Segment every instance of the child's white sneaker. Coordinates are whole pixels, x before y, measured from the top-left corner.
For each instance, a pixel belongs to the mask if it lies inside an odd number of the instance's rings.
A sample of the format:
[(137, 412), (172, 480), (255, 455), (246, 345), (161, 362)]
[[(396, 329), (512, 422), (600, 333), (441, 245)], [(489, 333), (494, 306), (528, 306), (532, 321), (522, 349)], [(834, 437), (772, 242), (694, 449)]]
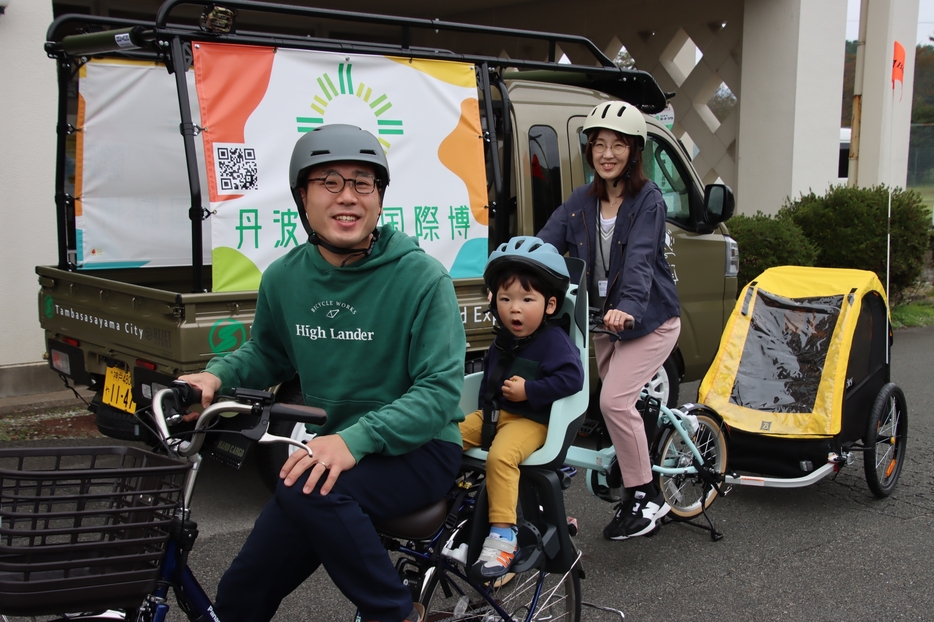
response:
[(479, 581), (486, 581), (498, 578), (506, 574), (510, 567), (519, 556), (518, 539), (508, 540), (492, 535), (484, 540), (483, 547), (477, 561), (472, 568), (473, 576)]

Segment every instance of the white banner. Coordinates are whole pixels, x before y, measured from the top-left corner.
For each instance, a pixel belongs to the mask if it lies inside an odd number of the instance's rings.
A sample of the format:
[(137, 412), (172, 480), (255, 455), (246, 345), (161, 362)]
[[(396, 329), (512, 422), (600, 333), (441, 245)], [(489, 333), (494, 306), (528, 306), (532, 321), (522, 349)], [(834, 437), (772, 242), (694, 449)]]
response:
[(487, 253), (487, 191), (474, 66), (468, 64), (202, 43), (194, 45), (194, 63), (203, 123), (212, 213), (214, 291), (256, 289), (263, 270), (278, 257), (306, 240), (289, 187), (288, 172), (292, 147), (302, 133), (325, 124), (348, 123), (362, 127), (378, 137), (388, 157), (392, 180), (384, 200), (381, 222), (417, 238), (420, 245), (445, 265), (454, 277), (481, 276)]
[[(179, 130), (180, 115), (175, 80), (162, 65), (152, 63), (92, 60), (82, 68), (79, 78), (79, 103), (76, 140), (75, 180), (77, 247), (77, 264), (85, 269), (98, 268), (191, 265), (191, 238), (188, 211), (191, 203), (183, 140)], [(193, 72), (188, 72), (189, 93), (196, 125), (199, 121)], [(204, 221), (203, 247), (205, 264), (210, 262), (210, 221)], [(204, 170), (201, 142), (196, 140), (200, 169)], [(202, 188), (206, 180), (202, 172)]]

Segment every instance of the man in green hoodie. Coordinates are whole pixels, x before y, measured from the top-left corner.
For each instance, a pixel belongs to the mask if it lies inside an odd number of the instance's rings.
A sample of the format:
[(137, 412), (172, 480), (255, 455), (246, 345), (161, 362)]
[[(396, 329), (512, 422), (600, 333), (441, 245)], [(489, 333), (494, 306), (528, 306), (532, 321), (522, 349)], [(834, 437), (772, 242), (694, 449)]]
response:
[(222, 390), (236, 387), (265, 388), (299, 375), (306, 405), (324, 408), (329, 420), (307, 444), (313, 455), (297, 451), (285, 462), (274, 498), (264, 508), (244, 546), (220, 582), (214, 609), (222, 622), (271, 620), (282, 600), (322, 564), (337, 586), (358, 607), (363, 619), (392, 622), (420, 620), (422, 612), (399, 577), (372, 523), (408, 514), (443, 497), (452, 484), (461, 461), (461, 439), (457, 423), (464, 418), (459, 409), (466, 341), (452, 280), (441, 264), (423, 252), (411, 238), (389, 227), (377, 227), (389, 175), (388, 162), (376, 137), (352, 125), (325, 125), (302, 136), (293, 148), (289, 183), (310, 241), (272, 263), (262, 277), (250, 340), (237, 351), (209, 363), (205, 372), (180, 378), (201, 389), (205, 406)]

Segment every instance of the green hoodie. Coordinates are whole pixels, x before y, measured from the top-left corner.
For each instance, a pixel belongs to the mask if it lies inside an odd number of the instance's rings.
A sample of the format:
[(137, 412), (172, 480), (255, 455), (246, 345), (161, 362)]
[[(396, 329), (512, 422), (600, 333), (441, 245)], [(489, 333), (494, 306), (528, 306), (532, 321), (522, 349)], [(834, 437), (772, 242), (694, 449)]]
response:
[(418, 247), (413, 238), (384, 226), (370, 256), (340, 268), (325, 262), (315, 245), (305, 244), (273, 262), (262, 277), (250, 340), (234, 353), (211, 360), (206, 369), (220, 378), (224, 387), (266, 388), (287, 380), (298, 371), (306, 404), (322, 408), (329, 414), (325, 426), (309, 426), (310, 432), (341, 435), (357, 462), (367, 454), (401, 455), (435, 439), (462, 444), (457, 422), (464, 419), (458, 407), (463, 384), (463, 367), (466, 339), (452, 280), (441, 264)]

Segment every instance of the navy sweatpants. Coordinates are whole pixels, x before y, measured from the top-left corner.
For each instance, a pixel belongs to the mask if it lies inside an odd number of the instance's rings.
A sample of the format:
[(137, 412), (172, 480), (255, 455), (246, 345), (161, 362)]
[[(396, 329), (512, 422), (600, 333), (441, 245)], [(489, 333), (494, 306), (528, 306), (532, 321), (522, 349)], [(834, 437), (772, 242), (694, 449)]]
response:
[(412, 594), (402, 583), (373, 526), (373, 522), (408, 514), (441, 498), (450, 490), (461, 462), (462, 448), (456, 444), (435, 440), (403, 456), (368, 455), (350, 470), (341, 473), (333, 489), (325, 496), (318, 494), (323, 478), (308, 496), (301, 491), (307, 476), (303, 476), (289, 488), (279, 481), (274, 498), (265, 506), (240, 552), (220, 581), (214, 610), (222, 622), (262, 622), (272, 619), (282, 599), (295, 589), (322, 564), (337, 587), (362, 612), (362, 619), (383, 622), (401, 622), (412, 610)]

